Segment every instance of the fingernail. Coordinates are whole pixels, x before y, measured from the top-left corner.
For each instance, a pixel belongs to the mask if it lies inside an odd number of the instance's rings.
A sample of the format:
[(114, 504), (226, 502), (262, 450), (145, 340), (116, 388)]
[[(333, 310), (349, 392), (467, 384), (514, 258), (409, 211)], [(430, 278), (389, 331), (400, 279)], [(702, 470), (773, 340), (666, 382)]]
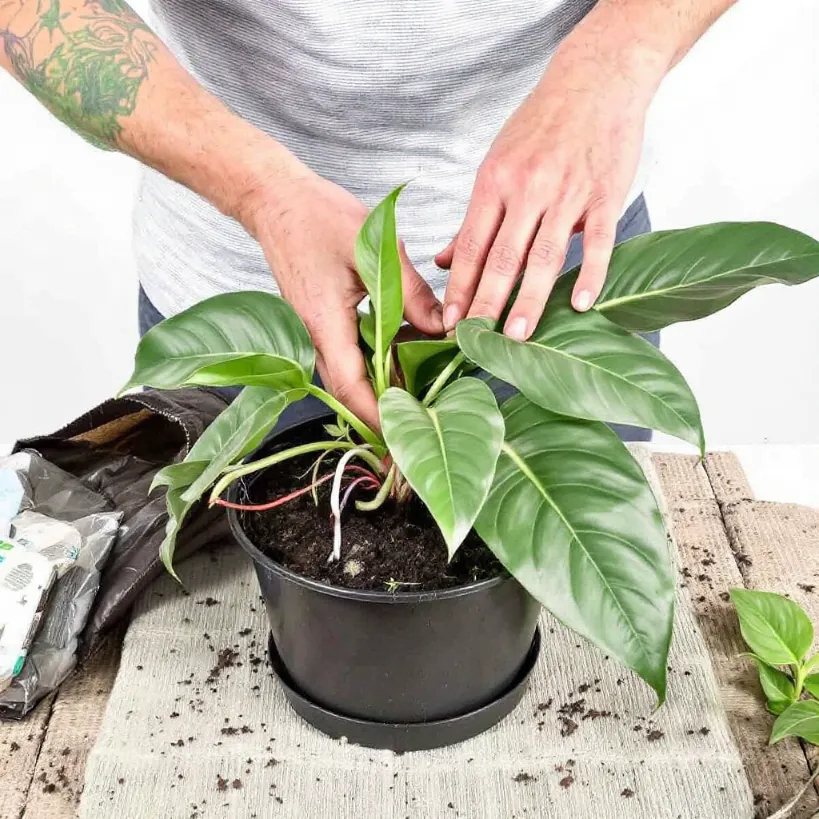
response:
[(505, 332), (508, 337), (520, 341), (524, 341), (526, 336), (527, 322), (523, 317), (517, 317), (507, 324)]
[(452, 304), (446, 305), (443, 311), (443, 320), (444, 328), (448, 331), (453, 329), (459, 318), (459, 310), (457, 305)]
[(574, 297), (573, 304), (575, 309), (582, 312), (588, 310), (592, 305), (594, 298), (593, 294), (587, 290), (582, 290)]

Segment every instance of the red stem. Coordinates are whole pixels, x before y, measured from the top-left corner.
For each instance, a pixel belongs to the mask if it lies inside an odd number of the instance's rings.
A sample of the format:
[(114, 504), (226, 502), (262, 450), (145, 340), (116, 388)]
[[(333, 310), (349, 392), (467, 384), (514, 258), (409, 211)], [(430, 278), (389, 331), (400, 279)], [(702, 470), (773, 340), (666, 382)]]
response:
[(219, 498), (214, 501), (214, 504), (233, 509), (244, 511), (252, 511), (257, 512), (266, 511), (275, 508), (311, 491), (316, 487), (325, 482), (333, 478), (333, 473), (324, 476), (311, 485), (295, 491), (283, 497), (274, 500), (268, 503), (259, 505), (248, 505), (236, 504)]
[(371, 471), (359, 465), (353, 464), (348, 464), (345, 469), (345, 473), (349, 471), (353, 471), (368, 477), (375, 481), (380, 483), (376, 475)]

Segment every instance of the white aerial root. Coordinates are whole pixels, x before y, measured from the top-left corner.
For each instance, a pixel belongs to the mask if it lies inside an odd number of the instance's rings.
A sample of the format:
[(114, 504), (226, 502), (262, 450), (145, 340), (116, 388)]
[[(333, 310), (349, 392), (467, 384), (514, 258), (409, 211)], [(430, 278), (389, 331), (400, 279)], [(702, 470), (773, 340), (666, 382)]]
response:
[(327, 562), (340, 561), (341, 553), (341, 520), (340, 497), (341, 484), (344, 471), (350, 460), (371, 447), (367, 446), (354, 449), (347, 452), (340, 458), (336, 469), (332, 485), (330, 503), (334, 521), (333, 550)]

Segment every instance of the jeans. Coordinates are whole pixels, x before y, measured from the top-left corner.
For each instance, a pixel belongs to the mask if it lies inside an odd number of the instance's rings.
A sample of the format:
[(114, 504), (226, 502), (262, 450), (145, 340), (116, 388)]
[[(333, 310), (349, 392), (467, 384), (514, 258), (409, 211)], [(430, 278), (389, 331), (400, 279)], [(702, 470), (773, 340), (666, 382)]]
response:
[[(644, 198), (641, 194), (627, 210), (617, 225), (616, 243), (651, 231), (650, 219)], [(305, 399), (290, 405), (284, 410), (277, 424), (277, 428), (319, 417), (327, 412), (325, 405), (313, 396), (307, 396)], [(142, 288), (139, 289), (138, 318), (140, 337), (164, 318), (154, 306)], [(651, 430), (622, 425), (610, 425), (623, 441), (651, 441)], [(577, 234), (571, 239), (562, 273), (578, 265), (582, 259), (582, 234)], [(514, 387), (494, 380), (493, 387), (500, 403), (515, 392)], [(655, 346), (659, 346), (659, 333), (649, 333), (644, 336)], [(237, 387), (220, 390), (232, 400), (240, 391)]]

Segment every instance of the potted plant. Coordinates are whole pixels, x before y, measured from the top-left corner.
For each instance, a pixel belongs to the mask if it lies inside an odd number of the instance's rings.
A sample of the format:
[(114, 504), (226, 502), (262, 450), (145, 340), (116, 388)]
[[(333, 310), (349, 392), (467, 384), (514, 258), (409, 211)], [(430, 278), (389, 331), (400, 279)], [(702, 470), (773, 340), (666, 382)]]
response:
[[(495, 723), (518, 703), (537, 652), (536, 618), (541, 604), (570, 628), (640, 675), (664, 701), (675, 588), (663, 519), (641, 469), (605, 422), (651, 427), (705, 448), (698, 404), (681, 374), (662, 353), (637, 334), (715, 313), (758, 284), (798, 284), (819, 275), (819, 241), (771, 223), (720, 223), (641, 236), (615, 247), (605, 288), (593, 310), (580, 314), (568, 302), (576, 270), (559, 280), (536, 331), (527, 343), (506, 338), (486, 319), (463, 320), (452, 338), (394, 343), (404, 315), (394, 209), (400, 187), (371, 212), (356, 241), (356, 263), (371, 300), (360, 324), (373, 386), (379, 400), (381, 431), (372, 430), (314, 382), (314, 348), (303, 324), (287, 302), (269, 293), (241, 292), (216, 296), (160, 323), (143, 338), (136, 353), (134, 373), (126, 387), (243, 386), (242, 392), (197, 441), (184, 461), (161, 469), (154, 486), (166, 486), (169, 521), (161, 557), (171, 573), (175, 537), (188, 512), (210, 489), (209, 502), (228, 506), (234, 533), (255, 564), (271, 623), (270, 658), (295, 708), (321, 730), (362, 743), (402, 749), (429, 747), (466, 738)], [(287, 405), (311, 394), (327, 404), (328, 418), (265, 438)], [(519, 393), (499, 406), (481, 371), (514, 386)]]

